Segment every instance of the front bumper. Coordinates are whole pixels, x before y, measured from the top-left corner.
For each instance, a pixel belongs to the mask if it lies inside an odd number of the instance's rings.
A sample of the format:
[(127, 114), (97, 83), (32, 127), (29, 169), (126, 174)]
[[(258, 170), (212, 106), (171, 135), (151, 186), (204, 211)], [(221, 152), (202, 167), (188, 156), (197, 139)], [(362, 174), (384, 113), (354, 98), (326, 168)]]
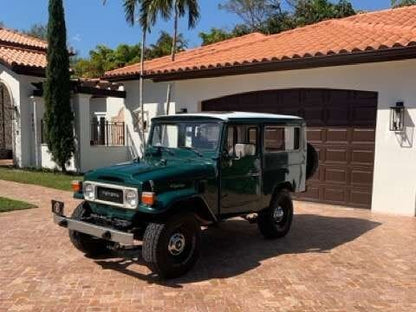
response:
[(64, 215), (64, 203), (56, 201), (52, 201), (52, 210), (54, 222), (60, 226), (67, 228), (71, 230), (90, 235), (99, 238), (118, 243), (125, 245), (133, 245), (134, 241), (134, 236), (132, 233), (128, 233), (108, 228), (77, 220), (71, 218)]

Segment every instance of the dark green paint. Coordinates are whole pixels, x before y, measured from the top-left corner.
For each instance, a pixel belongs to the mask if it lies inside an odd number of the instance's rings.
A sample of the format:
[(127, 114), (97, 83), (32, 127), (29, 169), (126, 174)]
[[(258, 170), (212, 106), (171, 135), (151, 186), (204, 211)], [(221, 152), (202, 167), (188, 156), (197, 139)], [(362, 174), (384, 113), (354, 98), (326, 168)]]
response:
[[(163, 150), (149, 146), (141, 160), (90, 171), (85, 174), (84, 180), (137, 188), (140, 193), (147, 182), (152, 181), (153, 190), (157, 195), (157, 203), (152, 207), (143, 204), (139, 204), (136, 210), (118, 208), (108, 205), (90, 203), (94, 212), (111, 217), (130, 220), (138, 213), (157, 215), (163, 214), (176, 205), (188, 199), (197, 197), (206, 203), (213, 214), (220, 220), (222, 215), (259, 211), (268, 205), (275, 189), (285, 183), (289, 183), (295, 192), (304, 191), (305, 185), (306, 141), (303, 133), (300, 150), (292, 152), (264, 153), (262, 132), (264, 125), (281, 125), (305, 127), (303, 120), (298, 120), (277, 118), (275, 120), (257, 118), (219, 121), (222, 128), (219, 147), (216, 151), (202, 152), (202, 157), (189, 150), (172, 148), (167, 150)], [(250, 124), (258, 127), (259, 131), (257, 154), (238, 159), (225, 155), (224, 150), (227, 126), (239, 124)], [(207, 118), (183, 115), (176, 115), (168, 117), (160, 117), (153, 119), (153, 127), (159, 123), (180, 121), (203, 122), (212, 122), (212, 118)], [(83, 197), (81, 193), (75, 193), (74, 197), (79, 198)]]

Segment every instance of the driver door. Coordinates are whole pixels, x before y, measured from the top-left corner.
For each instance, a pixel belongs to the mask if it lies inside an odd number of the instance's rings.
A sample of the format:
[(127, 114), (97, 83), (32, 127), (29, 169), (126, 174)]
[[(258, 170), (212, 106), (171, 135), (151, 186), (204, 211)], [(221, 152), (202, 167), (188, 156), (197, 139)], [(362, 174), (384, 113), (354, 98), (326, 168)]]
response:
[(254, 125), (228, 125), (227, 132), (227, 137), (223, 145), (221, 164), (221, 193), (220, 198), (221, 214), (257, 211), (262, 208), (259, 205), (261, 197), (261, 167), (259, 138), (260, 130), (258, 126)]

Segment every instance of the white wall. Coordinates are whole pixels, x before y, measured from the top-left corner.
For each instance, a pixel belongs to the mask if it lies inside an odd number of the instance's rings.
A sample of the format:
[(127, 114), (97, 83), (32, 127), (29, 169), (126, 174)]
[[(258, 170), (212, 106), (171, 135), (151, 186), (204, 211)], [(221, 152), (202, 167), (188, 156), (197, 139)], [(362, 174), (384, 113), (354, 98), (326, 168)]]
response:
[[(125, 119), (127, 127), (127, 134), (130, 138), (129, 141), (137, 152), (141, 156), (143, 147), (141, 143), (140, 133), (135, 125), (132, 114), (139, 109), (139, 81), (135, 80), (136, 81), (128, 81), (123, 83), (124, 87), (127, 92), (127, 96), (125, 100), (125, 104), (126, 110)], [(167, 83), (155, 83), (151, 81), (145, 81), (144, 86), (143, 103), (144, 101), (144, 111), (148, 113), (149, 119), (159, 115), (165, 115), (166, 109)], [(170, 114), (175, 114), (175, 89), (173, 86), (171, 96)], [(148, 131), (145, 135), (147, 140)]]
[(130, 160), (131, 158), (128, 147), (126, 146), (90, 146), (90, 128), (91, 130), (90, 122), (90, 105), (91, 95), (81, 94), (75, 94), (73, 97), (73, 105), (75, 116), (75, 127), (77, 147), (78, 152), (76, 161), (79, 171), (84, 172), (94, 169), (108, 166)]
[(372, 211), (414, 216), (416, 212), (416, 142), (412, 142), (411, 146), (407, 147), (400, 143), (396, 134), (389, 131), (389, 125), (390, 107), (398, 101), (404, 101), (407, 111), (408, 137), (414, 138), (414, 124), (416, 124), (416, 60), (399, 61), (312, 69), (266, 73), (192, 80), (177, 81), (175, 87), (177, 108), (187, 108), (189, 112), (199, 112), (201, 101), (227, 95), (258, 90), (298, 88), (327, 88), (372, 91), (378, 92), (379, 96), (376, 135), (376, 146), (372, 206)]

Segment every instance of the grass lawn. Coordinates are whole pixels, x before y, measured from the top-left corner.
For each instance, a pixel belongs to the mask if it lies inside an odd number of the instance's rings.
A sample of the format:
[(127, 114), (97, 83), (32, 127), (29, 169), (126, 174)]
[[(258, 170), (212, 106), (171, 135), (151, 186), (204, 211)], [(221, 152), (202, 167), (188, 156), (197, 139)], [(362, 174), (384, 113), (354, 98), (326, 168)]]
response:
[(27, 170), (23, 170), (6, 168), (0, 168), (0, 180), (5, 180), (28, 184), (32, 184), (39, 185), (60, 190), (71, 191), (71, 181), (74, 180), (82, 179), (82, 176), (69, 175), (65, 175), (61, 173), (47, 172)]
[(21, 210), (25, 209), (36, 208), (34, 205), (24, 202), (13, 200), (6, 198), (0, 197), (0, 213), (3, 212), (5, 212), (17, 210)]

